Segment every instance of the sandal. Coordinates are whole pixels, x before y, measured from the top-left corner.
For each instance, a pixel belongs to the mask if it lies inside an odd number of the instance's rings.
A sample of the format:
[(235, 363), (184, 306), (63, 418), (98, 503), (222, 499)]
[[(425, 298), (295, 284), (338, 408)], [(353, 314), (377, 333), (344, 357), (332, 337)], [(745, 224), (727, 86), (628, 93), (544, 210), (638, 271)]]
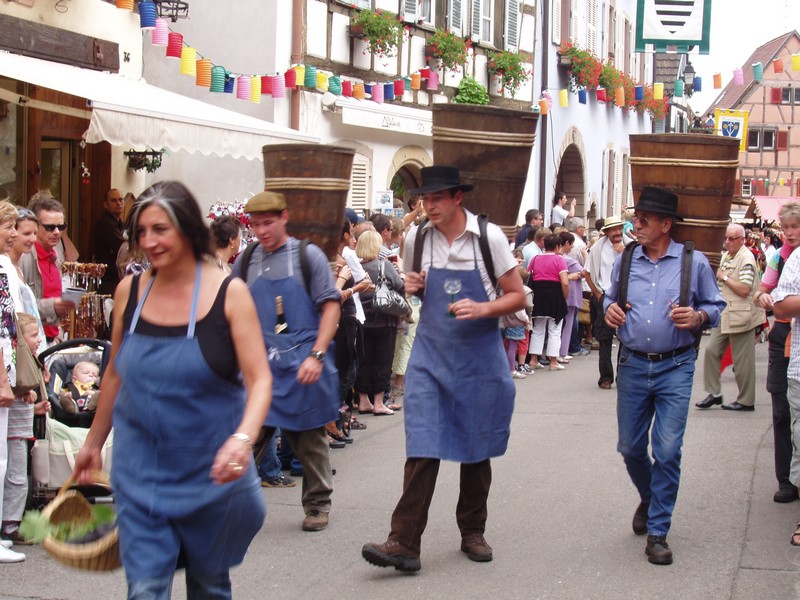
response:
[(385, 407), (393, 411), (397, 412), (402, 410), (402, 405), (396, 403), (392, 403), (384, 406), (387, 406)]
[(359, 421), (354, 417), (352, 417), (350, 425), (351, 429), (356, 430), (363, 430), (367, 428), (367, 425)]
[(372, 413), (375, 416), (393, 415), (394, 413), (395, 412), (387, 408), (389, 407), (383, 407), (386, 409), (382, 411), (377, 411), (373, 410)]
[(791, 545), (796, 546), (800, 546), (800, 523), (798, 523), (796, 529), (792, 535), (790, 539), (790, 541)]

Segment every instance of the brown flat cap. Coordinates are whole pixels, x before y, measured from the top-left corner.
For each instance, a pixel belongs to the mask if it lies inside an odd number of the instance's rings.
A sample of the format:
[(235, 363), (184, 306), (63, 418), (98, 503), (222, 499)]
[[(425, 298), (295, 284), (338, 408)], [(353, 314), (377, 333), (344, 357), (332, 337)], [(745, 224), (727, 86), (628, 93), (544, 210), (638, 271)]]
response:
[(248, 214), (266, 212), (279, 212), (287, 209), (287, 205), (284, 195), (279, 193), (268, 191), (264, 191), (253, 196), (246, 204), (243, 211)]

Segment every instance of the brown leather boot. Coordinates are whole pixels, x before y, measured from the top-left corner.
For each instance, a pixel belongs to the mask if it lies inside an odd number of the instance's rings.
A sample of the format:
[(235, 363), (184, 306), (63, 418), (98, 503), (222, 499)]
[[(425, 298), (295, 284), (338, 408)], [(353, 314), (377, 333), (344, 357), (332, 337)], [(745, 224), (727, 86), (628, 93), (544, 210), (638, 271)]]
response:
[(384, 544), (368, 543), (362, 547), (362, 555), (365, 560), (374, 565), (384, 567), (393, 566), (397, 570), (407, 572), (415, 572), (421, 569), (420, 557), (399, 543), (393, 540), (387, 540)]

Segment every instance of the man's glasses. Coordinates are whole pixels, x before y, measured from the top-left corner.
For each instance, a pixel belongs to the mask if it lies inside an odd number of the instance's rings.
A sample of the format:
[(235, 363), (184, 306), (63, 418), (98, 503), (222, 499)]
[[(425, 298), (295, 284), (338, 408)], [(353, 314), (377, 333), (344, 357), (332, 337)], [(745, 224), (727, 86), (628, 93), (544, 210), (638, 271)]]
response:
[(745, 236), (726, 236), (725, 239), (727, 241), (734, 241), (740, 239)]
[(633, 218), (641, 224), (639, 225), (646, 226), (649, 224), (650, 216), (646, 214), (634, 214)]
[(61, 224), (40, 224), (45, 230), (49, 232), (53, 232), (57, 229), (63, 232), (67, 227), (66, 222)]

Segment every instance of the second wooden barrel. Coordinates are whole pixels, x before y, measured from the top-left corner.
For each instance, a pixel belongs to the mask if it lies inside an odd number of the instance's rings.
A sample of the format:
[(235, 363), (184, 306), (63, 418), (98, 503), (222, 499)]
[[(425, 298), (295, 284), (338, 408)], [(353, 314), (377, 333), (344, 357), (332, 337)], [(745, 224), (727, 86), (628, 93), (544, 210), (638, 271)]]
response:
[(693, 240), (697, 248), (704, 253), (714, 268), (718, 267), (724, 242), (726, 228), (730, 221), (730, 211), (738, 167), (739, 140), (719, 136), (700, 134), (647, 134), (630, 136), (631, 152), (630, 162), (633, 193), (636, 202), (645, 186), (653, 186), (667, 189), (678, 195), (678, 212), (685, 220), (675, 224), (674, 237), (678, 242)]
[(451, 165), (459, 168), (462, 182), (472, 184), (475, 189), (465, 195), (464, 206), (473, 213), (486, 213), (491, 221), (501, 226), (511, 240), (515, 230), (520, 205), (526, 182), (531, 153), (535, 140), (538, 114), (494, 107), (452, 104), (433, 104), (432, 109), (432, 126), (434, 162), (438, 165)]
[(276, 144), (263, 146), (265, 184), (263, 189), (285, 194), (289, 213), (288, 233), (299, 239), (307, 238), (322, 249), (331, 260), (335, 257), (341, 237), (342, 226), (344, 221), (344, 211), (350, 186), (354, 149), (328, 145), (302, 144)]

